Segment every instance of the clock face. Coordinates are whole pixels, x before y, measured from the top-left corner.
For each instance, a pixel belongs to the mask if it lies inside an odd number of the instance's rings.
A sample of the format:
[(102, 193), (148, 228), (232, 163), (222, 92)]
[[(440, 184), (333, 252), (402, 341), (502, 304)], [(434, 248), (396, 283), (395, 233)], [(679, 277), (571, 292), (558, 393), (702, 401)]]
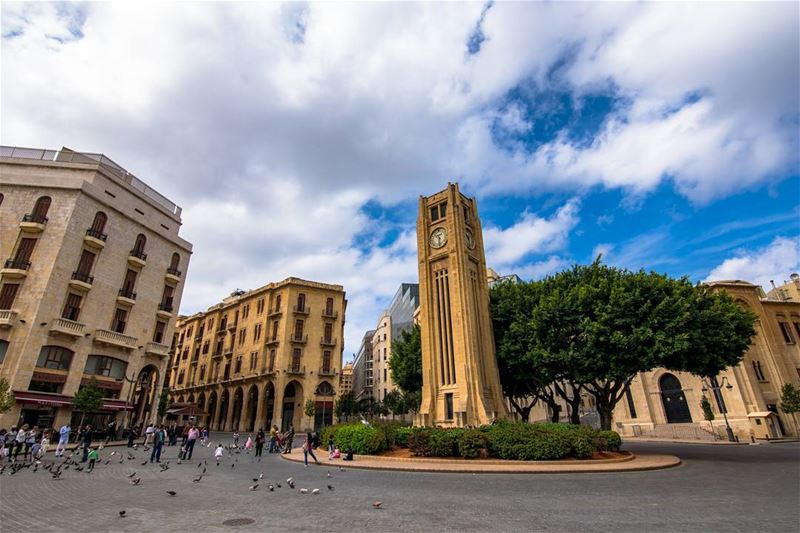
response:
[(468, 249), (473, 250), (475, 247), (475, 242), (474, 237), (471, 230), (466, 228), (465, 235), (466, 242)]
[(445, 228), (441, 227), (436, 229), (431, 233), (429, 241), (432, 248), (438, 249), (443, 247), (447, 242), (447, 232)]

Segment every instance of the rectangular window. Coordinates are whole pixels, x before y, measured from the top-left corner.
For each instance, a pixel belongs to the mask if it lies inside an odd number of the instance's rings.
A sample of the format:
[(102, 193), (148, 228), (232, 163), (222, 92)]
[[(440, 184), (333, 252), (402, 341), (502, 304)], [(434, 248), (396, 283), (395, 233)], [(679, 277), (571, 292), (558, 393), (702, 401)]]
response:
[(331, 298), (327, 298), (326, 303), (326, 313), (329, 317), (333, 314), (333, 299)]
[(79, 316), (82, 298), (81, 296), (77, 294), (69, 293), (64, 308), (62, 312), (62, 318), (73, 321), (77, 321)]
[(779, 322), (779, 326), (783, 335), (784, 339), (787, 344), (794, 344), (794, 340), (791, 333), (789, 326), (786, 322)]
[(127, 310), (120, 308), (116, 309), (114, 320), (112, 326), (112, 331), (119, 333), (123, 333), (125, 332), (127, 316)]
[(272, 335), (271, 340), (273, 341), (277, 340), (277, 335), (278, 331), (279, 321), (278, 322), (277, 320), (273, 322)]
[(276, 352), (273, 348), (270, 352), (269, 367), (269, 371), (274, 371), (274, 367), (275, 361)]
[(438, 210), (438, 206), (435, 206), (430, 208), (430, 217), (432, 222), (433, 222), (437, 221), (439, 217)]
[(800, 323), (796, 322), (793, 322), (796, 334), (800, 337)]
[(88, 250), (83, 250), (81, 257), (78, 264), (77, 273), (84, 276), (88, 276), (91, 274), (92, 268), (96, 255)]
[(629, 412), (631, 418), (634, 419), (638, 417), (636, 411), (635, 406), (630, 388), (627, 388), (625, 393)]
[(298, 319), (295, 324), (295, 328), (294, 337), (299, 340), (302, 339), (304, 322), (303, 320)]
[(238, 373), (237, 374), (241, 372), (241, 368), (242, 358), (241, 356), (238, 356), (235, 363), (235, 368), (234, 373)]
[(238, 343), (239, 346), (243, 346), (245, 342), (246, 338), (246, 328), (242, 328), (241, 330), (240, 328)]
[(15, 299), (19, 286), (19, 284), (4, 283), (0, 291), (0, 309), (5, 310), (11, 309)]
[(294, 348), (292, 356), (292, 371), (299, 372), (300, 370), (301, 351), (300, 348)]
[(14, 258), (16, 262), (26, 263), (30, 261), (35, 244), (37, 239), (33, 238), (25, 238), (21, 239)]
[(439, 205), (440, 217), (441, 218), (445, 218), (446, 216), (447, 202), (444, 202)]
[(71, 364), (72, 352), (66, 349), (54, 346), (42, 347), (37, 363), (37, 367), (58, 370), (68, 370)]
[[(157, 343), (163, 343), (163, 338), (165, 333), (166, 327), (166, 322), (160, 321), (156, 321), (155, 327), (153, 341)], [(207, 348), (207, 342), (206, 344), (206, 350)]]
[(387, 380), (387, 370), (385, 367), (383, 370), (383, 379), (385, 383)]
[(453, 395), (453, 393), (445, 393), (445, 416), (446, 420), (451, 420), (454, 418)]
[(183, 384), (184, 378), (184, 372), (182, 369), (179, 373), (178, 378), (178, 383), (179, 385)]
[(206, 367), (205, 365), (202, 365), (200, 369), (199, 378), (200, 382), (201, 381), (204, 379)]
[(323, 372), (327, 373), (330, 372), (331, 368), (331, 351), (327, 350), (326, 349), (323, 353)]
[(325, 326), (324, 332), (324, 336), (325, 342), (326, 342), (330, 343), (332, 339), (332, 324), (330, 323), (326, 323)]
[(134, 291), (137, 276), (137, 272), (133, 270), (128, 269), (125, 276), (123, 286), (122, 288), (125, 293), (129, 293)]
[(203, 342), (202, 349), (202, 354), (204, 354), (204, 355), (208, 353), (210, 344), (210, 341), (207, 340)]

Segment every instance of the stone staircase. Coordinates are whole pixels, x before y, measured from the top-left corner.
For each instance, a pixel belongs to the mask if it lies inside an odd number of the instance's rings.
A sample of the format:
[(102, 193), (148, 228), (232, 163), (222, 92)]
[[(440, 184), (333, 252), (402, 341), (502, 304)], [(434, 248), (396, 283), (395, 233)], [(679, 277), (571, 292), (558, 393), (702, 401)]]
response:
[(634, 432), (636, 436), (681, 440), (694, 440), (712, 442), (719, 440), (718, 436), (712, 432), (696, 424), (690, 423), (676, 423), (674, 424), (665, 424), (655, 425), (652, 429), (638, 428)]

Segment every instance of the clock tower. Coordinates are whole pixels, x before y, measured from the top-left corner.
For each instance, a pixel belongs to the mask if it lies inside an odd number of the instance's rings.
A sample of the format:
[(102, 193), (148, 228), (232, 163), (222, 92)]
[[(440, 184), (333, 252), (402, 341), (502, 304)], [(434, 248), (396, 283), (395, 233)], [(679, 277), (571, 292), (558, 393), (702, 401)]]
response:
[(428, 197), (420, 196), (417, 224), (420, 302), (419, 320), (421, 328), (423, 384), (419, 423), (428, 426), (462, 427), (468, 425), (483, 425), (508, 416), (499, 379), (489, 307), (489, 297), (481, 225), (475, 200), (460, 193), (458, 184), (449, 184), (446, 189)]

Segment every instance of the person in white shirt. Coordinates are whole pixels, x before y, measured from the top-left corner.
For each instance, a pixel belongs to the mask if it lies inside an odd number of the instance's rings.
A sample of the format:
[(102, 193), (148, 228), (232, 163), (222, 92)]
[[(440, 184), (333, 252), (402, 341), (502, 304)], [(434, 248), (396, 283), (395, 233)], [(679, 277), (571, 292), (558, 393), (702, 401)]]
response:
[(223, 446), (219, 443), (218, 446), (215, 450), (215, 451), (214, 455), (217, 462), (219, 462), (223, 456), (224, 450)]
[(68, 443), (71, 430), (70, 424), (63, 424), (59, 431), (59, 441), (56, 448), (55, 453), (55, 457), (62, 457), (64, 452), (67, 448)]
[(153, 440), (154, 428), (152, 424), (148, 424), (148, 425), (145, 431), (145, 440), (144, 445), (147, 446), (151, 444), (152, 444)]

